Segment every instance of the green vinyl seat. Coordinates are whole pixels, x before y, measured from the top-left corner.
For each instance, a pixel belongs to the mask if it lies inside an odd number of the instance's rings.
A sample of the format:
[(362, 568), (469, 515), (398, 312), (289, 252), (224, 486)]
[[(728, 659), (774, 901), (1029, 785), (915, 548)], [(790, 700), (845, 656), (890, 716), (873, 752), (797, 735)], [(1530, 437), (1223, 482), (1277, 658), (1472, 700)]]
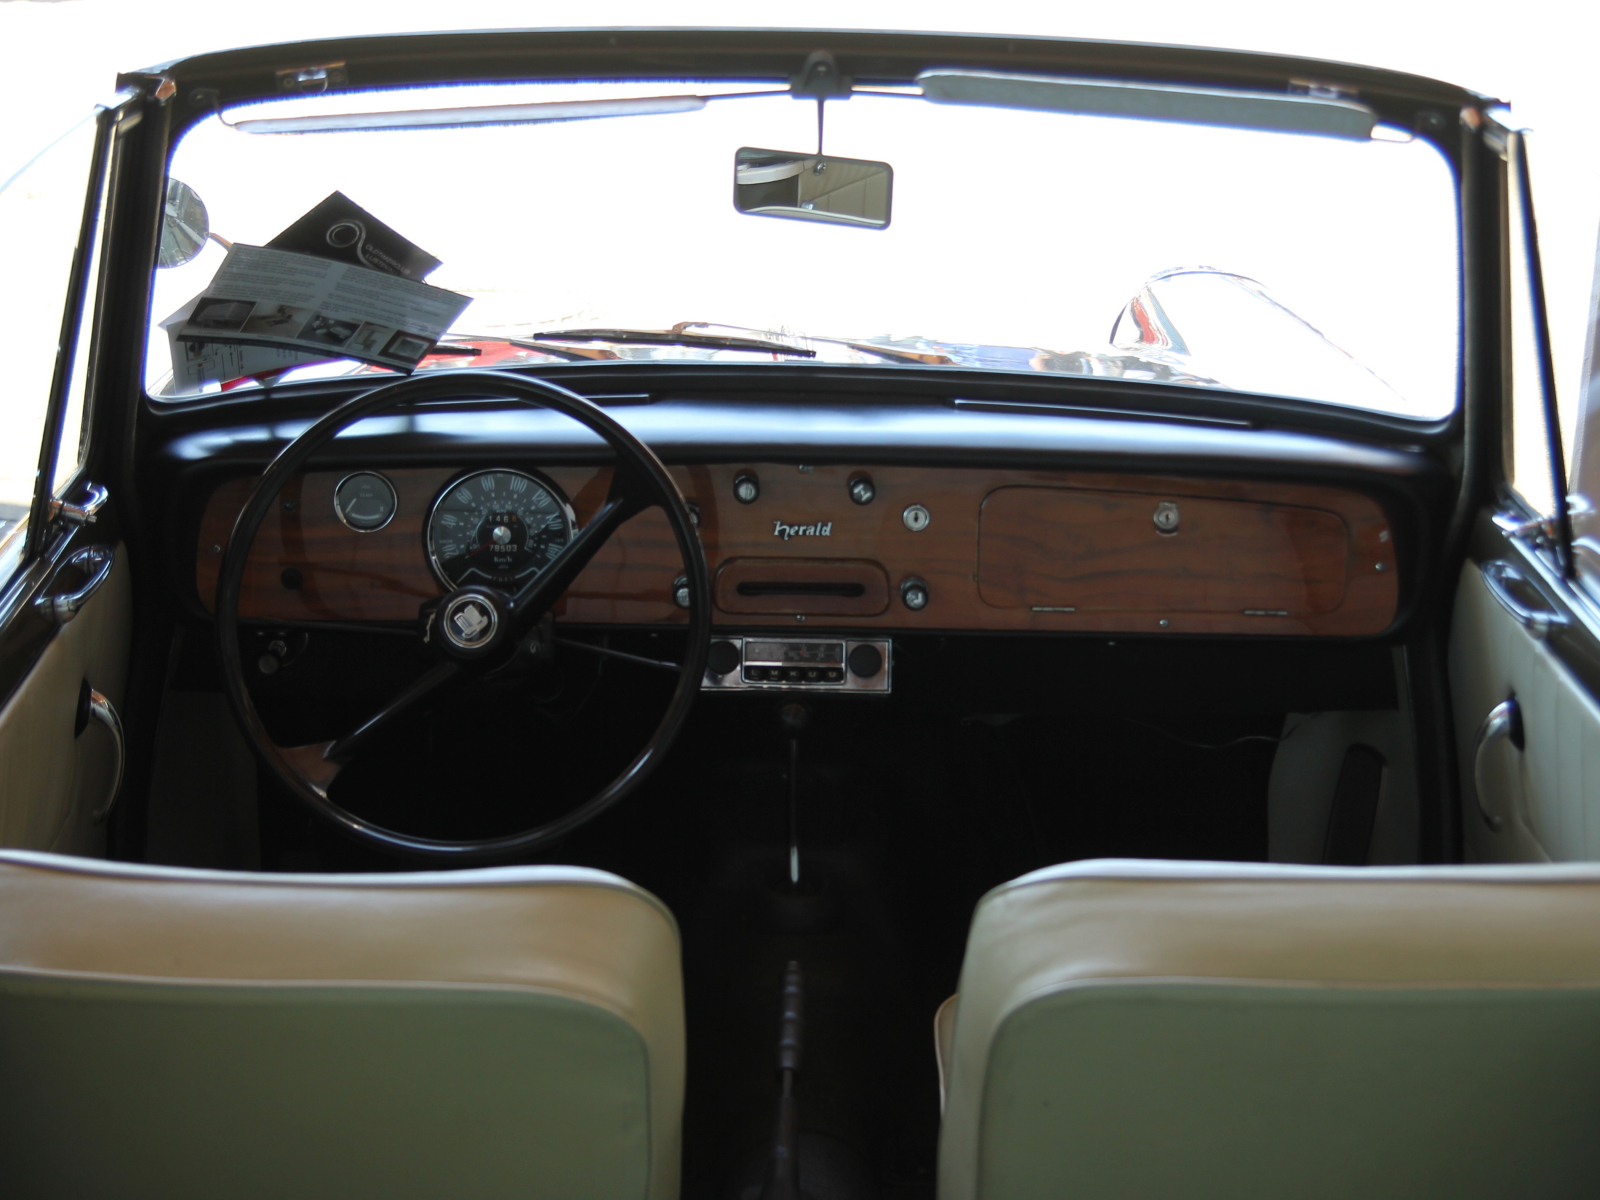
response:
[(7, 1197), (385, 1198), (578, 1197), (671, 1200), (678, 1192), (684, 1046), (680, 951), (675, 920), (658, 900), (616, 876), (574, 867), (528, 867), (354, 877), (245, 874), (135, 866), (8, 850), (0, 854), (0, 1186)]
[(1042, 869), (989, 892), (974, 915), (958, 990), (934, 1022), (944, 1101), (937, 1188), (941, 1200), (1248, 1198), (1574, 1197), (1600, 1195), (1600, 867), (1585, 865), (1489, 867), (1341, 868), (1102, 860)]

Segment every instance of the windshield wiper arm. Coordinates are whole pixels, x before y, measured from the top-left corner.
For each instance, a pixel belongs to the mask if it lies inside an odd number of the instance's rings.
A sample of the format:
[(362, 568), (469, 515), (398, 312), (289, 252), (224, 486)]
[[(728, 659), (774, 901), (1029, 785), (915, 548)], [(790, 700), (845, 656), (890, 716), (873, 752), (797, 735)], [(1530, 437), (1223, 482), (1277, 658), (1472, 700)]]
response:
[(690, 333), (687, 328), (701, 322), (684, 322), (666, 330), (643, 330), (612, 328), (582, 329), (540, 332), (530, 335), (534, 341), (595, 341), (624, 344), (697, 347), (701, 348), (744, 350), (810, 358), (816, 357), (815, 351), (765, 339)]

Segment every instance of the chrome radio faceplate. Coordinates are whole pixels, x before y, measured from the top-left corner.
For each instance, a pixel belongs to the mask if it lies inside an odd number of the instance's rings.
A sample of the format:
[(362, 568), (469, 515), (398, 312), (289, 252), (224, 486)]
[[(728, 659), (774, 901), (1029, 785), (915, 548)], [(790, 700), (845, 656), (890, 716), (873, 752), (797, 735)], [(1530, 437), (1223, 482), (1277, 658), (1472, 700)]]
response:
[(892, 667), (892, 642), (886, 638), (822, 637), (797, 637), (777, 635), (714, 636), (702, 685), (703, 690), (785, 690), (824, 693), (888, 693), (891, 689)]

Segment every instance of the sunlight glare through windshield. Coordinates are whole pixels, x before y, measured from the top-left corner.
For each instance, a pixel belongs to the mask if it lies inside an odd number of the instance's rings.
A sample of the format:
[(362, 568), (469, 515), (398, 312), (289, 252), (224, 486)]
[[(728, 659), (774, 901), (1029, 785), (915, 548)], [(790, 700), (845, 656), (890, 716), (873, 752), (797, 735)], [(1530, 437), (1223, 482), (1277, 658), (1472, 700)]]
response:
[[(731, 205), (733, 156), (741, 145), (814, 152), (816, 106), (781, 96), (714, 103), (697, 112), (546, 124), (401, 132), (251, 135), (207, 119), (183, 138), (170, 170), (203, 196), (215, 231), (233, 241), (262, 245), (336, 188), (444, 262), (427, 282), (473, 297), (454, 331), (506, 337), (584, 325), (658, 329), (702, 320), (789, 336), (927, 339), (948, 343), (1105, 354), (1115, 319), (1154, 273), (1201, 264), (1249, 277), (1393, 388), (1329, 397), (1317, 379), (1317, 360), (1266, 349), (1273, 325), (1232, 329), (1235, 359), (1257, 343), (1273, 366), (1221, 384), (1437, 418), (1455, 408), (1458, 325), (1458, 263), (1453, 175), (1428, 143), (1359, 142), (1109, 118), (931, 105), (917, 99), (860, 96), (827, 105), (826, 153), (893, 164), (893, 223), (881, 231), (740, 216)], [(743, 90), (739, 85), (536, 85), (321, 97), (234, 110), (229, 117)], [(157, 273), (155, 321), (203, 290), (224, 256), (214, 243), (191, 265)], [(149, 379), (154, 388), (170, 364), (164, 333), (152, 329)]]

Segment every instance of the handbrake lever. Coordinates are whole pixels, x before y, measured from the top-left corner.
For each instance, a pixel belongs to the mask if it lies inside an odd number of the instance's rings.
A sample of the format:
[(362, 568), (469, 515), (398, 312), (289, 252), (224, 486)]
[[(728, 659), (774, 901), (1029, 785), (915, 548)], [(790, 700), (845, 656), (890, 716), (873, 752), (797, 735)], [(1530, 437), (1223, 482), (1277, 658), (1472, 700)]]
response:
[(759, 1193), (759, 1200), (803, 1200), (799, 1179), (799, 1127), (797, 1105), (794, 1091), (802, 1059), (803, 1011), (803, 978), (798, 962), (790, 961), (784, 975), (778, 1049), (778, 1065), (782, 1081), (774, 1143), (768, 1173)]

